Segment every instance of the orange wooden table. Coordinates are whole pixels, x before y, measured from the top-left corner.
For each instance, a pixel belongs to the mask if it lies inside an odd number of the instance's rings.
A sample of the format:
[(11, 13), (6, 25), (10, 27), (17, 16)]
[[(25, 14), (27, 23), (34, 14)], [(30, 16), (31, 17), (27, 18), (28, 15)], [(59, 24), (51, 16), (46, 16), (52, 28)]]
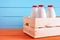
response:
[(0, 29), (0, 40), (60, 40), (60, 36), (47, 37), (43, 38), (38, 38), (36, 39), (32, 38), (29, 36), (23, 33), (22, 29)]

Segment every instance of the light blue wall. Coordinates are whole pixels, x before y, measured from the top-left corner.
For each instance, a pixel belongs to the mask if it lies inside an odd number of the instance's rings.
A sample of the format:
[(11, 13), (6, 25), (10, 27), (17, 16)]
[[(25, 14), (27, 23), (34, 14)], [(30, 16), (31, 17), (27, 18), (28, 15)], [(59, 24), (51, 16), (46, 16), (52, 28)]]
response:
[(59, 16), (60, 16), (60, 0), (0, 0), (0, 28), (22, 28), (23, 26), (23, 17), (25, 16), (29, 16), (31, 12), (32, 7), (31, 9), (32, 5), (44, 4), (46, 8), (48, 4), (53, 4), (55, 7), (56, 15)]

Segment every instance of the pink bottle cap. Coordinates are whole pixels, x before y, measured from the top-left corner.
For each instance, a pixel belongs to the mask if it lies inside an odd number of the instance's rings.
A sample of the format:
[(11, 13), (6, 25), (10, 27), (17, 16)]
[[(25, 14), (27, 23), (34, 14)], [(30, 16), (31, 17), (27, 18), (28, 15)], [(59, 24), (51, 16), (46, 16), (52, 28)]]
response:
[(44, 5), (38, 5), (38, 7), (44, 7)]
[(31, 7), (35, 8), (38, 6), (35, 5)]
[(53, 7), (53, 5), (48, 5), (48, 7)]

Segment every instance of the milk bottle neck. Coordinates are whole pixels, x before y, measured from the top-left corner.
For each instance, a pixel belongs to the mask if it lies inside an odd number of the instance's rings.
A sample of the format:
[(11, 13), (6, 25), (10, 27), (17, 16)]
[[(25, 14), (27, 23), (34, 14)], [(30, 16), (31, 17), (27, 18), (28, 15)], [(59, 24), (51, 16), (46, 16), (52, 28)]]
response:
[(48, 10), (53, 11), (55, 9), (52, 7), (48, 7)]
[(33, 8), (33, 11), (37, 11), (38, 8), (36, 7), (37, 8)]

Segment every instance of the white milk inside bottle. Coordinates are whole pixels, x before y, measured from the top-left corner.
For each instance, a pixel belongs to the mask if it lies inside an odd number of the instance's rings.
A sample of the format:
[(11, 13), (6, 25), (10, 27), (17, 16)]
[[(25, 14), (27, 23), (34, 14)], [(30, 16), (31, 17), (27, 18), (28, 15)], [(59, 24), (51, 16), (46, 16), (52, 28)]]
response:
[(38, 5), (38, 17), (41, 18), (47, 18), (46, 12), (44, 6), (45, 5)]
[(32, 18), (36, 18), (37, 16), (37, 8), (38, 8), (35, 4), (32, 8), (31, 16)]
[(56, 15), (53, 5), (48, 5), (47, 16), (49, 18), (56, 18)]

